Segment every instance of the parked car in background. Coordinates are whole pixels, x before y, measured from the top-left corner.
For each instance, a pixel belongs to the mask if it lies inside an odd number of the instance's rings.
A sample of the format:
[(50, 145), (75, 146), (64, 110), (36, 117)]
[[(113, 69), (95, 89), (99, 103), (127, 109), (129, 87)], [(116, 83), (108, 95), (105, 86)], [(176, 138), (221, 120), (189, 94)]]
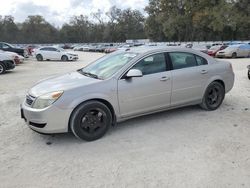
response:
[(24, 57), (17, 54), (18, 53), (5, 51), (0, 50), (0, 53), (3, 53), (11, 58), (15, 63), (17, 65), (24, 62)]
[(215, 57), (216, 53), (221, 50), (223, 50), (229, 46), (226, 45), (215, 45), (211, 47), (207, 52), (208, 55)]
[(0, 42), (0, 50), (12, 52), (18, 53), (17, 54), (27, 58), (28, 56), (28, 50), (26, 49), (20, 48), (16, 48), (12, 45), (4, 42)]
[(208, 51), (208, 49), (212, 46), (205, 44), (193, 44), (192, 47), (192, 49), (205, 53), (209, 52)]
[(228, 57), (232, 58), (243, 57), (250, 57), (250, 45), (246, 44), (241, 44), (239, 45), (232, 45), (227, 47), (226, 49), (218, 51), (216, 54), (216, 57), (220, 58), (224, 58)]
[(86, 51), (84, 52), (89, 51), (90, 47), (86, 45), (80, 45), (76, 46), (72, 49), (75, 51)]
[(108, 47), (103, 51), (106, 53), (110, 53), (115, 52), (118, 48), (118, 46), (110, 46), (112, 47)]
[(35, 45), (29, 45), (25, 48), (27, 48), (28, 54), (28, 55), (32, 56), (30, 55), (33, 55), (34, 50), (39, 48), (41, 46)]
[(0, 75), (3, 74), (8, 70), (14, 69), (15, 67), (15, 63), (13, 59), (13, 57), (6, 53), (2, 52), (0, 52)]
[(35, 55), (35, 56), (38, 61), (49, 60), (56, 60), (69, 61), (76, 60), (78, 59), (78, 55), (74, 53), (70, 52), (67, 51), (61, 48), (53, 47), (43, 47), (36, 50)]
[(98, 45), (96, 48), (96, 52), (105, 52), (105, 48), (106, 49), (113, 46), (113, 44), (100, 44), (102, 45)]
[(201, 52), (186, 48), (153, 47), (149, 48), (132, 48), (128, 51), (118, 51), (105, 56), (86, 66), (76, 71), (62, 75), (39, 82), (28, 91), (26, 98), (21, 106), (21, 115), (31, 129), (37, 132), (46, 133), (59, 133), (72, 131), (75, 136), (81, 139), (89, 141), (95, 140), (100, 138), (106, 133), (110, 126), (122, 121), (135, 117), (170, 109), (191, 105), (199, 104), (204, 110), (216, 110), (222, 103), (226, 93), (230, 91), (234, 84), (234, 75), (231, 64), (228, 62), (219, 61)]

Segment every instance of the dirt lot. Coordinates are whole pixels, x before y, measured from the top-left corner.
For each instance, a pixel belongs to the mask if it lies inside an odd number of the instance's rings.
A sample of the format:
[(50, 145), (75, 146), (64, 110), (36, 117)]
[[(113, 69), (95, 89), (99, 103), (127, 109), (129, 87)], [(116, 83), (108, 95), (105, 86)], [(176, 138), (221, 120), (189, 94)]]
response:
[(231, 92), (227, 94), (224, 103), (217, 111), (209, 112), (202, 110), (196, 106), (183, 108), (126, 121), (111, 129), (105, 137), (94, 142), (84, 142), (77, 139), (72, 134), (63, 134), (52, 136), (41, 135), (31, 131), (20, 117), (19, 105), (23, 100), (28, 89), (39, 80), (55, 74), (71, 71), (84, 66), (88, 62), (102, 56), (102, 54), (90, 53), (80, 53), (80, 60), (76, 62), (37, 62), (30, 59), (23, 64), (17, 66), (15, 70), (0, 77), (0, 187), (26, 187), (116, 187), (191, 187), (250, 187), (250, 82), (246, 75), (246, 66), (250, 63), (250, 59), (241, 59), (231, 60), (236, 76), (235, 86)]

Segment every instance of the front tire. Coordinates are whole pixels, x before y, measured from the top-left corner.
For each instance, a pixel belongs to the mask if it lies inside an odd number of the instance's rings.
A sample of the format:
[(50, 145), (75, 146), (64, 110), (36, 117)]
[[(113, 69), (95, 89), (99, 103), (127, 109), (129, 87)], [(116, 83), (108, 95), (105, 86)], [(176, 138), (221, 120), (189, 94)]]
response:
[(250, 81), (250, 70), (248, 70), (248, 78)]
[(6, 72), (6, 68), (4, 64), (1, 62), (0, 63), (0, 75), (5, 73)]
[(98, 101), (89, 101), (82, 104), (75, 109), (71, 116), (70, 121), (70, 127), (73, 133), (77, 138), (88, 141), (93, 141), (98, 139), (105, 135), (105, 134), (109, 128), (112, 123), (112, 115), (108, 107), (102, 103)]
[(68, 61), (68, 57), (65, 55), (64, 54), (61, 58), (62, 61)]
[(233, 53), (232, 54), (232, 58), (237, 58), (237, 53), (235, 52)]
[(212, 82), (207, 88), (203, 97), (202, 103), (200, 105), (203, 109), (208, 110), (210, 111), (215, 110), (221, 105), (224, 99), (225, 95), (225, 91), (224, 87), (221, 83), (217, 82)]

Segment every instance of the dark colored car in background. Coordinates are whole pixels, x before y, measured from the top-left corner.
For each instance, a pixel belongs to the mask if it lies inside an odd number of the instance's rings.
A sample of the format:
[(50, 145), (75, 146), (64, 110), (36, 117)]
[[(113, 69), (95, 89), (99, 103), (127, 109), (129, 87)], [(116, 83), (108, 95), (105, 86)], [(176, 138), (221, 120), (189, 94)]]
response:
[(18, 54), (19, 55), (23, 56), (24, 57), (28, 57), (28, 53), (27, 49), (17, 48), (16, 48), (12, 45), (4, 42), (0, 42), (0, 49), (4, 51), (14, 52)]

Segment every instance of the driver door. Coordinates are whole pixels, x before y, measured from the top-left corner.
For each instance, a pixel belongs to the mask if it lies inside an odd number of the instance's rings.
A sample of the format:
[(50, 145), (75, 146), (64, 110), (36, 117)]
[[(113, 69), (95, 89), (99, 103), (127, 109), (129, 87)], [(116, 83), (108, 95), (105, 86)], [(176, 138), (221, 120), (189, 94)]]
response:
[(131, 116), (150, 112), (164, 108), (169, 107), (170, 105), (172, 81), (171, 71), (168, 71), (165, 55), (164, 53), (156, 53), (158, 54), (151, 55), (141, 60), (130, 69), (138, 69), (142, 71), (143, 77), (135, 77), (127, 79), (123, 76), (118, 82), (118, 96), (120, 111), (122, 117), (127, 117)]

